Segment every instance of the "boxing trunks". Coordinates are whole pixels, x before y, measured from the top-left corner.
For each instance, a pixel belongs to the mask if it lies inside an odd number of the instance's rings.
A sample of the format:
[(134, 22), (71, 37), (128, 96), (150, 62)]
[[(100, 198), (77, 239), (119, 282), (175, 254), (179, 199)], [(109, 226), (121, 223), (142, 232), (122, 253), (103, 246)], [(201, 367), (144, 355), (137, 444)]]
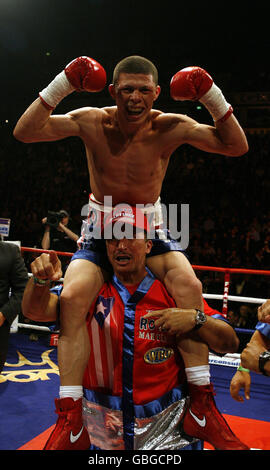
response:
[[(90, 193), (88, 209), (88, 215), (82, 226), (81, 236), (78, 241), (78, 249), (71, 259), (71, 261), (75, 259), (85, 259), (92, 262), (110, 272), (112, 271), (107, 255), (105, 241), (102, 237), (102, 233), (101, 229), (103, 225), (104, 217), (112, 211), (112, 207), (104, 205), (95, 199), (94, 195)], [(175, 240), (173, 240), (168, 229), (163, 228), (163, 218), (160, 197), (155, 204), (149, 205), (142, 210), (146, 213), (154, 227), (152, 240), (153, 244), (151, 251), (146, 257), (149, 257), (166, 253), (170, 251), (182, 251), (180, 243)]]

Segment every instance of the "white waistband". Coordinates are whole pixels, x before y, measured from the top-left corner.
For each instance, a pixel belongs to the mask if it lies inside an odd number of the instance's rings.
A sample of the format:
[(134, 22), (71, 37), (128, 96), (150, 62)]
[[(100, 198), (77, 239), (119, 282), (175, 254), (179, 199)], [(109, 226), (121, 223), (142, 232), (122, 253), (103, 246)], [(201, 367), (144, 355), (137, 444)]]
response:
[[(89, 197), (89, 203), (90, 207), (92, 207), (101, 211), (102, 212), (106, 212), (111, 211), (113, 206), (109, 205), (105, 205), (96, 199), (92, 192)], [(161, 203), (160, 196), (154, 204), (150, 203), (146, 205), (140, 204), (135, 204), (145, 213), (150, 213), (155, 212), (160, 205)]]
[[(163, 217), (162, 212), (161, 203), (160, 196), (154, 204), (150, 204), (150, 203), (145, 205), (141, 204), (136, 205), (143, 213), (148, 214), (154, 214), (154, 225), (157, 226), (161, 226), (163, 221)], [(91, 193), (89, 197), (89, 210), (94, 209), (100, 212), (106, 213), (110, 213), (112, 210), (112, 205), (105, 205), (96, 199), (93, 193)]]

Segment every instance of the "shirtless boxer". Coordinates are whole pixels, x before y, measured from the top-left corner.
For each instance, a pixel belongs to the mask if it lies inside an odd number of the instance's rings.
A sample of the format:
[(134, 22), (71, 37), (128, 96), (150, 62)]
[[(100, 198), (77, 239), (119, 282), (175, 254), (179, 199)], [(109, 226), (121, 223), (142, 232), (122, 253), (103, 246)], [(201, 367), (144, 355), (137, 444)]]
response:
[[(103, 209), (104, 196), (111, 196), (113, 206), (123, 201), (130, 204), (152, 204), (157, 207), (162, 184), (171, 155), (182, 144), (190, 144), (204, 151), (229, 156), (239, 156), (247, 152), (248, 147), (245, 135), (226, 100), (207, 72), (197, 67), (184, 69), (176, 74), (171, 81), (171, 94), (174, 100), (201, 100), (213, 117), (215, 126), (200, 124), (185, 115), (167, 114), (151, 108), (160, 93), (157, 70), (154, 65), (146, 59), (132, 56), (120, 62), (114, 70), (113, 82), (108, 88), (117, 106), (101, 108), (82, 108), (63, 115), (52, 115), (52, 111), (63, 98), (75, 90), (98, 91), (105, 86), (106, 74), (102, 66), (92, 59), (83, 57), (75, 59), (45, 88), (20, 118), (14, 130), (14, 136), (24, 142), (54, 141), (71, 136), (78, 136), (84, 141), (90, 176), (90, 185), (93, 193), (92, 202)], [(104, 281), (104, 274), (99, 263), (81, 249), (70, 264), (65, 276), (64, 287), (61, 297), (61, 337), (59, 342), (60, 396), (72, 396), (78, 399), (82, 394), (82, 379), (89, 355), (89, 344), (85, 322), (86, 313)], [(180, 249), (165, 243), (167, 250), (148, 258), (148, 266), (165, 285), (179, 307), (203, 310), (201, 284), (195, 275), (190, 264)], [(192, 354), (190, 338), (182, 342), (182, 356), (190, 371), (189, 382), (205, 385), (209, 379), (207, 344), (192, 341)]]

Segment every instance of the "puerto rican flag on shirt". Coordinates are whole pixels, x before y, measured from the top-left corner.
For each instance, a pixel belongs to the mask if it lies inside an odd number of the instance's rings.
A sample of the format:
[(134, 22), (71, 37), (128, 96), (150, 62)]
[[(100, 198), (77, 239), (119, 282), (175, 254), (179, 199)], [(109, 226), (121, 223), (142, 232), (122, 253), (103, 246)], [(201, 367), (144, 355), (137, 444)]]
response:
[[(175, 302), (169, 295), (162, 283), (152, 276), (147, 275), (152, 281), (143, 296), (137, 302), (136, 298), (137, 291), (132, 295), (114, 276), (115, 282), (105, 283), (89, 313), (88, 320), (88, 328), (91, 350), (89, 362), (84, 377), (84, 387), (90, 389), (113, 395), (122, 395), (123, 387), (123, 375), (126, 368), (134, 370), (130, 372), (133, 391), (133, 397), (137, 403), (147, 400), (147, 396), (160, 396), (172, 387), (177, 385), (183, 378), (184, 368), (173, 337), (161, 332), (153, 326), (154, 322), (143, 318), (148, 310), (158, 310), (166, 308), (175, 307)], [(170, 355), (167, 361), (150, 364), (146, 356), (149, 351), (154, 355), (158, 348), (163, 349), (166, 355), (168, 350)], [(219, 319), (225, 319), (219, 312), (214, 310), (204, 301), (206, 314)], [(129, 310), (128, 304), (133, 297), (135, 299), (134, 316)]]
[(118, 361), (118, 348), (113, 347), (113, 344), (121, 341), (120, 336), (119, 321), (122, 323), (120, 318), (116, 316), (117, 309), (121, 308), (120, 301), (117, 292), (110, 292), (110, 288), (103, 288), (98, 296), (93, 312), (92, 319), (88, 325), (88, 329), (90, 341), (91, 353), (91, 361), (92, 367), (88, 371), (90, 375), (88, 379), (90, 387), (112, 390), (114, 381), (114, 374)]
[[(87, 322), (91, 351), (89, 361), (84, 376), (83, 384), (85, 388), (95, 390), (106, 394), (122, 396), (123, 388), (123, 378), (127, 372), (129, 376), (127, 381), (133, 389), (133, 397), (136, 403), (146, 402), (149, 397), (160, 396), (182, 381), (184, 369), (173, 338), (157, 330), (153, 325), (153, 320), (143, 318), (147, 311), (175, 307), (175, 303), (166, 290), (164, 285), (149, 273), (135, 292), (130, 293), (114, 276), (112, 281), (104, 284), (89, 311)], [(219, 319), (224, 319), (220, 312), (213, 310), (204, 300), (205, 313)], [(150, 364), (148, 359), (158, 357), (160, 351), (169, 357), (164, 361), (156, 361)], [(141, 285), (145, 286), (142, 293)], [(60, 294), (61, 289), (54, 293)]]

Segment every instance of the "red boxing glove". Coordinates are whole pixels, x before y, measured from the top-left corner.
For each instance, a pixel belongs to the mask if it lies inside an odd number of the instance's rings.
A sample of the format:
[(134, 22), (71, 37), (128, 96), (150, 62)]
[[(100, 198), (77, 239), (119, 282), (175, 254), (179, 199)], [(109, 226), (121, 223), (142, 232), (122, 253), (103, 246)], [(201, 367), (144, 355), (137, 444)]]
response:
[(65, 73), (68, 79), (71, 84), (77, 91), (98, 92), (104, 88), (106, 84), (106, 73), (104, 69), (98, 62), (91, 58), (84, 56), (82, 56), (75, 59), (68, 64), (65, 68)]
[(209, 74), (203, 69), (194, 65), (193, 67), (187, 67), (183, 69), (178, 72), (172, 77), (170, 85), (170, 89), (171, 97), (175, 100), (189, 100), (196, 101), (200, 99), (211, 87), (213, 83), (213, 80)]
[(196, 66), (185, 68), (176, 73), (171, 80), (170, 89), (171, 97), (175, 100), (181, 101), (185, 100), (200, 101), (208, 110), (212, 116), (215, 122), (225, 122), (230, 117), (233, 112), (233, 108), (231, 106), (225, 99), (220, 89), (215, 84), (211, 76), (202, 68)]
[(39, 93), (40, 98), (43, 104), (47, 109), (52, 110), (58, 105), (61, 100), (75, 90), (78, 91), (97, 92), (102, 90), (106, 84), (106, 72), (100, 64), (94, 60), (86, 56), (82, 56), (75, 59), (67, 65), (63, 71), (58, 74), (50, 84)]

